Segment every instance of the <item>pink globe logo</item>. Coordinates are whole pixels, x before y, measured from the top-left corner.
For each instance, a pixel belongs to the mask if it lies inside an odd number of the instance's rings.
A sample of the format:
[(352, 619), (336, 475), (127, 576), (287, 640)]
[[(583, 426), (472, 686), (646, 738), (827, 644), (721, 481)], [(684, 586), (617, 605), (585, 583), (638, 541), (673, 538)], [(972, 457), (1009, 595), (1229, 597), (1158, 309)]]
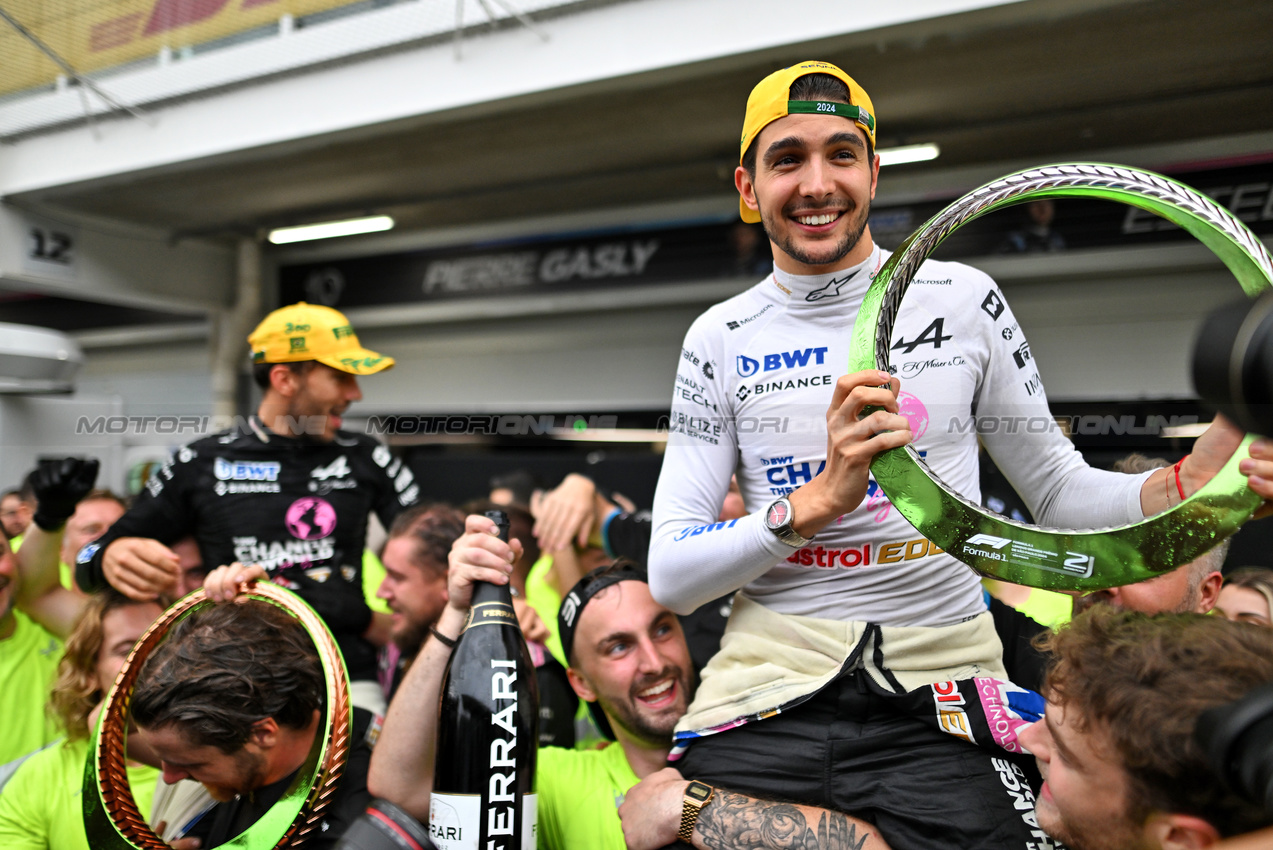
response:
[(918, 440), (925, 432), (929, 423), (929, 414), (924, 404), (914, 395), (903, 391), (898, 393), (899, 414), (908, 420), (911, 428), (914, 440)]
[(324, 499), (316, 497), (304, 497), (296, 501), (288, 508), (285, 518), (286, 525), (293, 537), (305, 540), (317, 539), (330, 536), (337, 524), (337, 515), (332, 505)]

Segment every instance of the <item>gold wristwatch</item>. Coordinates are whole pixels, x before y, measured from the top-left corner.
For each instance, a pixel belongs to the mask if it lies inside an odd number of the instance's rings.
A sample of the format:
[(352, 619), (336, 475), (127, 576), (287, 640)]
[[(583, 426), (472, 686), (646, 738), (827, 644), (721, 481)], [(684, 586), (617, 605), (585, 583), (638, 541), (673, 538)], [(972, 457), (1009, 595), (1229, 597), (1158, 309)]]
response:
[(683, 799), (681, 822), (678, 832), (678, 837), (687, 844), (692, 843), (691, 839), (695, 825), (703, 807), (711, 801), (714, 795), (714, 787), (692, 779), (686, 789)]

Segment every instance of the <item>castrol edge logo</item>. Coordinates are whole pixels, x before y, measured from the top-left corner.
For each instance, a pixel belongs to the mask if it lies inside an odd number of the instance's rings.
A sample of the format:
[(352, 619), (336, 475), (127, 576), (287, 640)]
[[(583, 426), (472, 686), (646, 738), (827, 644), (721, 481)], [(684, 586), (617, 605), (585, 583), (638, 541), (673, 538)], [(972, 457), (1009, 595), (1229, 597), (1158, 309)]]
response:
[(905, 541), (886, 543), (876, 547), (869, 542), (859, 547), (835, 548), (820, 546), (805, 546), (787, 558), (786, 562), (796, 566), (826, 569), (849, 569), (876, 564), (891, 564), (914, 560), (944, 553), (943, 549), (927, 539), (922, 537)]

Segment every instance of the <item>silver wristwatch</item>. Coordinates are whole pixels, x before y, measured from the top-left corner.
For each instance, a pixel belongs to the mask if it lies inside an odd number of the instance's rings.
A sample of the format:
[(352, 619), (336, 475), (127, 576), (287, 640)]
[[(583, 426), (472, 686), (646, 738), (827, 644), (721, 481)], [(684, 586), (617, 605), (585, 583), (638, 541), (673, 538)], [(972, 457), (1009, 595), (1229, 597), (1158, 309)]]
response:
[(809, 543), (809, 539), (798, 534), (793, 527), (793, 509), (788, 499), (780, 498), (771, 503), (765, 513), (765, 526), (782, 542), (793, 548), (799, 548)]

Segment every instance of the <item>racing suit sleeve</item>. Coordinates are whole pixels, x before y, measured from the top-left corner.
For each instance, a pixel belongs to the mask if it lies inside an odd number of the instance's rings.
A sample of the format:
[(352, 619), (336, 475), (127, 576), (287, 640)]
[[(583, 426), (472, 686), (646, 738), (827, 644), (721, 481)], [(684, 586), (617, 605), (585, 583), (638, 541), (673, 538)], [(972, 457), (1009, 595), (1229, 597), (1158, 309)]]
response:
[(108, 586), (103, 569), (103, 556), (107, 547), (117, 539), (128, 537), (152, 538), (168, 546), (191, 533), (193, 525), (185, 490), (194, 474), (195, 454), (188, 448), (182, 448), (150, 476), (143, 490), (133, 505), (101, 536), (84, 547), (76, 557), (75, 576), (78, 586), (86, 592), (100, 591)]
[(391, 528), (394, 520), (401, 511), (418, 503), (420, 490), (410, 466), (399, 457), (395, 457), (387, 446), (377, 444), (372, 450), (372, 459), (381, 476), (373, 502), (373, 508), (385, 529)]
[[(1137, 522), (1144, 518), (1140, 503), (1141, 482), (1151, 473), (1131, 475), (1091, 468), (1053, 420), (1043, 386), (1023, 334), (1017, 331), (1007, 340), (1001, 329), (1019, 327), (1001, 294), (990, 278), (982, 275), (988, 287), (987, 302), (998, 299), (999, 317), (991, 318), (994, 310), (981, 309), (976, 319), (986, 327), (986, 363), (974, 410), (982, 440), (991, 455), (1040, 525), (1064, 528), (1098, 528)], [(1017, 423), (1017, 427), (999, 427), (1004, 423)]]
[[(733, 408), (723, 386), (724, 376), (708, 376), (702, 367), (722, 348), (713, 344), (702, 317), (688, 331), (679, 365), (668, 427), (668, 442), (653, 503), (653, 530), (649, 553), (649, 582), (655, 600), (684, 616), (711, 600), (734, 591), (765, 574), (792, 551), (764, 527), (763, 511), (723, 523), (716, 522), (740, 454)], [(701, 387), (702, 392), (682, 392), (689, 387)]]

